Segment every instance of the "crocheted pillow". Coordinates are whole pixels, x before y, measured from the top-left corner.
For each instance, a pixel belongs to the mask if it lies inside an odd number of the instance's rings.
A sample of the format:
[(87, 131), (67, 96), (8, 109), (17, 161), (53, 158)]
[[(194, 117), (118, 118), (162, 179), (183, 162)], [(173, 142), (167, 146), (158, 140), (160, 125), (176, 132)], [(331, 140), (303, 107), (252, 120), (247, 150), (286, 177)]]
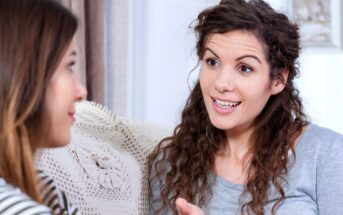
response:
[(36, 160), (36, 165), (38, 169), (42, 170), (56, 182), (56, 186), (65, 192), (69, 200), (74, 206), (78, 207), (82, 214), (149, 214), (149, 208), (148, 200), (149, 196), (148, 185), (147, 156), (159, 140), (168, 135), (167, 131), (153, 125), (144, 123), (139, 123), (132, 120), (116, 117), (108, 110), (100, 105), (93, 102), (85, 101), (77, 105), (77, 109), (76, 122), (72, 129), (72, 139), (70, 144), (65, 147), (53, 149), (46, 149), (37, 153)]

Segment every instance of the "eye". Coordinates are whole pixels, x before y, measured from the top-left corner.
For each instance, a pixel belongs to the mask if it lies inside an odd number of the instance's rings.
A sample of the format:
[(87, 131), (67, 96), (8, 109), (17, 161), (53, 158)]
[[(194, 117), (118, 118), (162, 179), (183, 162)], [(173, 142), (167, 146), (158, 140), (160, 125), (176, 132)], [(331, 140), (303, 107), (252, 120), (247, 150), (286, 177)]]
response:
[(216, 59), (212, 58), (208, 58), (206, 59), (205, 60), (206, 64), (210, 67), (215, 67), (219, 66), (219, 63)]
[(252, 67), (248, 66), (243, 64), (244, 65), (240, 65), (239, 68), (239, 70), (243, 73), (249, 73), (253, 72), (253, 71)]
[(77, 62), (73, 61), (69, 63), (68, 66), (68, 70), (72, 72), (74, 72), (74, 67), (76, 63)]

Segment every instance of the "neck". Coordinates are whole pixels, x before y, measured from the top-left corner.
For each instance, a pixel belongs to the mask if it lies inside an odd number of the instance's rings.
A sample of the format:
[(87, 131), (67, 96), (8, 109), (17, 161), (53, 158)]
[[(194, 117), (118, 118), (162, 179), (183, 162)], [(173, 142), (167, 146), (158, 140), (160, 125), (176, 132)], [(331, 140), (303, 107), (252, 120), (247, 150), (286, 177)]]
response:
[(234, 130), (230, 130), (226, 131), (227, 143), (225, 147), (223, 149), (220, 154), (223, 156), (228, 157), (233, 157), (238, 159), (239, 160), (243, 160), (247, 154), (251, 146), (251, 143), (250, 138), (253, 132), (253, 128), (251, 127), (249, 128), (245, 128), (238, 130), (239, 129)]
[(248, 153), (250, 148), (251, 148), (250, 137), (254, 129), (252, 128), (241, 130), (245, 132), (239, 132), (238, 130), (232, 131), (226, 131), (227, 140), (227, 144), (223, 148), (223, 149), (219, 151), (215, 158), (215, 163), (214, 170), (216, 174), (234, 183), (240, 184), (244, 184), (248, 176), (248, 171), (249, 167), (250, 157)]

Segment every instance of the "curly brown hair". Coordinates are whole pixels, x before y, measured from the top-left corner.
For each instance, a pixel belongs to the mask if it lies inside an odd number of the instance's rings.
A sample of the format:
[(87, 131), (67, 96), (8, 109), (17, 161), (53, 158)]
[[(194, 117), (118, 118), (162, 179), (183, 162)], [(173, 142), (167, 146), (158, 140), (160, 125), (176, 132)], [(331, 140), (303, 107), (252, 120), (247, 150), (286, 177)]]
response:
[[(197, 19), (195, 30), (197, 37), (197, 43), (196, 48), (199, 59), (203, 58), (205, 46), (209, 37), (216, 33), (221, 34), (236, 30), (241, 30), (252, 33), (261, 41), (265, 50), (265, 55), (270, 67), (270, 80), (280, 79), (285, 85), (284, 90), (278, 94), (271, 96), (266, 105), (255, 121), (256, 127), (250, 138), (253, 144), (249, 152), (251, 156), (248, 169), (248, 176), (243, 194), (251, 194), (251, 200), (242, 204), (241, 209), (241, 214), (264, 214), (264, 204), (268, 199), (268, 192), (272, 183), (279, 194), (279, 198), (270, 210), (273, 215), (285, 196), (283, 187), (288, 171), (288, 153), (291, 149), (294, 155), (293, 147), (295, 140), (300, 134), (302, 129), (308, 123), (305, 116), (298, 90), (294, 86), (293, 80), (299, 73), (297, 60), (300, 51), (298, 26), (290, 22), (286, 15), (277, 12), (262, 0), (254, 0), (247, 2), (243, 0), (222, 0), (218, 5), (207, 9), (200, 13)], [(173, 135), (162, 140), (149, 157), (150, 177), (150, 184), (160, 184), (159, 190), (161, 198), (153, 200), (152, 207), (155, 214), (162, 214), (170, 207), (176, 215), (175, 202), (176, 198), (183, 197), (192, 203), (199, 205), (206, 205), (212, 194), (211, 189), (213, 181), (210, 173), (214, 170), (215, 155), (228, 143), (224, 131), (214, 127), (211, 123), (205, 106), (199, 82), (197, 82), (190, 95), (182, 114), (181, 122), (175, 129)], [(286, 69), (288, 73), (288, 79), (284, 80), (282, 73)]]

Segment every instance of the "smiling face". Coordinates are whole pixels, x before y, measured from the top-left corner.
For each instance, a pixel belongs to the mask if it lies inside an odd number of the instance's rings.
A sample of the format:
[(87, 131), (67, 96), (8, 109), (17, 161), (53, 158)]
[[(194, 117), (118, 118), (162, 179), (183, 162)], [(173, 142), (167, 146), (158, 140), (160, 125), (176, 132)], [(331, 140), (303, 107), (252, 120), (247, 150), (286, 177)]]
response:
[(264, 49), (261, 42), (251, 33), (240, 31), (232, 31), (224, 34), (215, 34), (211, 35), (204, 48), (205, 52), (201, 60), (200, 83), (205, 105), (210, 118), (212, 125), (227, 132), (229, 134), (239, 134), (252, 128), (253, 123), (255, 119), (262, 111), (271, 95), (278, 93), (283, 89), (284, 85), (278, 81), (271, 81), (269, 75), (270, 68), (268, 62), (266, 61)]
[(48, 85), (45, 99), (45, 103), (50, 120), (51, 126), (49, 136), (49, 142), (46, 147), (58, 147), (63, 146), (69, 143), (70, 139), (70, 130), (71, 126), (75, 120), (75, 103), (84, 99), (86, 95), (86, 90), (83, 86), (78, 80), (75, 75), (72, 67), (75, 63), (76, 59), (76, 47), (74, 39), (69, 46), (58, 67), (52, 76), (50, 80)]

